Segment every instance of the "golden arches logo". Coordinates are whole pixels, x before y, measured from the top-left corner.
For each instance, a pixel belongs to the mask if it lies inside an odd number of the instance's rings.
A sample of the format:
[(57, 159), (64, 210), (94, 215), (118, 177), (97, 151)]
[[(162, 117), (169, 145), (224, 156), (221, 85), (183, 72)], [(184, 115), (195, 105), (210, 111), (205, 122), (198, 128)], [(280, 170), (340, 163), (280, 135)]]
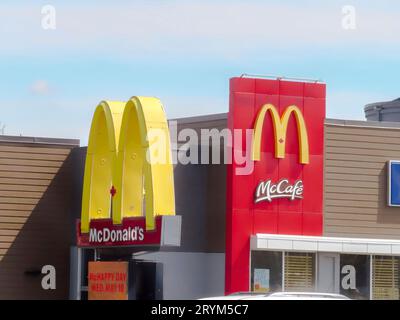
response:
[(299, 144), (299, 162), (303, 164), (309, 164), (309, 149), (307, 129), (302, 112), (297, 106), (293, 105), (289, 106), (283, 113), (282, 117), (280, 117), (278, 112), (274, 105), (270, 104), (264, 104), (257, 116), (254, 129), (254, 136), (252, 146), (252, 160), (256, 161), (260, 160), (261, 149), (262, 131), (264, 120), (267, 112), (270, 112), (274, 129), (275, 151), (275, 158), (284, 158), (285, 156), (286, 137), (288, 122), (292, 114), (294, 115), (296, 119)]
[[(146, 229), (151, 230), (155, 229), (155, 217), (161, 215), (175, 215), (175, 204), (173, 170), (168, 125), (162, 104), (158, 99), (151, 97), (133, 97), (128, 102), (110, 101), (103, 101), (97, 107), (94, 114), (90, 133), (85, 167), (82, 202), (81, 223), (81, 233), (89, 233), (89, 225), (91, 220), (112, 218), (114, 224), (121, 224), (124, 217), (141, 217), (145, 210), (146, 222)], [(161, 137), (165, 138), (166, 161), (161, 162), (153, 161), (155, 147), (148, 139), (150, 131), (155, 129), (162, 133)]]

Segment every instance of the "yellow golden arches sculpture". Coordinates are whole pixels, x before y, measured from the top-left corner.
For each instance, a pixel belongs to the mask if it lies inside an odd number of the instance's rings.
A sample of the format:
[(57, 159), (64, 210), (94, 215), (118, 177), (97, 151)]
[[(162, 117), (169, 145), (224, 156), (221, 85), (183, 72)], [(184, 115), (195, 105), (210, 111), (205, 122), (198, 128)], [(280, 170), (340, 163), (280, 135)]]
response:
[(309, 149), (308, 136), (305, 121), (302, 112), (297, 106), (293, 105), (287, 107), (281, 118), (275, 106), (271, 104), (265, 104), (258, 113), (255, 124), (253, 141), (252, 146), (252, 160), (256, 161), (260, 161), (261, 151), (262, 129), (266, 113), (269, 111), (271, 115), (274, 130), (275, 152), (275, 158), (284, 158), (285, 156), (286, 137), (288, 122), (292, 114), (294, 114), (297, 125), (299, 144), (299, 162), (303, 164), (309, 164)]
[[(155, 226), (155, 217), (161, 215), (175, 215), (174, 183), (169, 131), (166, 117), (162, 104), (157, 98), (149, 97), (133, 97), (128, 102), (110, 101), (104, 101), (99, 104), (95, 111), (90, 132), (85, 169), (82, 201), (81, 224), (81, 233), (89, 233), (89, 225), (91, 220), (112, 218), (114, 224), (121, 224), (124, 217), (140, 217), (145, 211), (146, 219), (146, 230), (153, 230)], [(157, 145), (163, 145), (165, 153), (164, 161), (155, 160), (158, 150)], [(156, 132), (157, 139), (162, 139), (156, 144), (151, 142), (149, 138), (152, 132)]]

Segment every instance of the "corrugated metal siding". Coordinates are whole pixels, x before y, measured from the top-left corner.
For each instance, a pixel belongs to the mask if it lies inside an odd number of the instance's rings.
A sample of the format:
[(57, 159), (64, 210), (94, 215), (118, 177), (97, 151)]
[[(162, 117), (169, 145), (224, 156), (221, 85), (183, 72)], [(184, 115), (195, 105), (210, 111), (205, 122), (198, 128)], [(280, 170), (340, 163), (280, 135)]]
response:
[[(0, 299), (61, 299), (68, 298), (69, 260), (69, 248), (71, 241), (71, 211), (72, 166), (69, 160), (72, 146), (30, 143), (18, 143), (0, 142)], [(27, 275), (26, 271), (40, 271), (42, 267), (47, 264), (54, 265), (56, 269), (56, 290), (44, 291), (41, 286), (42, 275), (37, 273)]]
[(400, 160), (400, 129), (392, 128), (345, 126), (325, 124), (325, 194), (324, 235), (329, 236), (363, 237), (374, 238), (387, 238), (400, 239), (400, 208), (391, 208), (386, 205), (387, 197), (387, 160)]

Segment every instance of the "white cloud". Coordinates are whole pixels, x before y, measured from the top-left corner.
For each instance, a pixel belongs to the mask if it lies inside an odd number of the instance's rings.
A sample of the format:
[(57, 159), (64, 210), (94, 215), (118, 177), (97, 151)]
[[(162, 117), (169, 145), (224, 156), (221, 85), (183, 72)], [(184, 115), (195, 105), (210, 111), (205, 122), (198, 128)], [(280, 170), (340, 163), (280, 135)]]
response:
[(40, 95), (46, 95), (50, 93), (50, 87), (47, 81), (43, 80), (37, 80), (31, 85), (30, 90), (34, 93)]
[(134, 1), (130, 3), (83, 5), (55, 5), (57, 16), (57, 29), (50, 32), (40, 28), (40, 7), (34, 5), (3, 8), (0, 14), (0, 27), (3, 31), (3, 37), (8, 37), (3, 52), (27, 49), (43, 53), (50, 50), (64, 50), (96, 52), (100, 50), (118, 55), (135, 56), (140, 55), (144, 56), (150, 53), (161, 54), (169, 53), (174, 54), (209, 54), (235, 57), (239, 55), (263, 48), (266, 55), (277, 48), (292, 48), (305, 47), (309, 50), (318, 46), (345, 46), (365, 44), (375, 47), (380, 44), (399, 45), (400, 22), (395, 11), (368, 9), (361, 4), (356, 6), (357, 29), (349, 31), (342, 28), (342, 8), (340, 4), (334, 5), (275, 4), (263, 2), (189, 2), (177, 1), (155, 2), (151, 1), (141, 2)]

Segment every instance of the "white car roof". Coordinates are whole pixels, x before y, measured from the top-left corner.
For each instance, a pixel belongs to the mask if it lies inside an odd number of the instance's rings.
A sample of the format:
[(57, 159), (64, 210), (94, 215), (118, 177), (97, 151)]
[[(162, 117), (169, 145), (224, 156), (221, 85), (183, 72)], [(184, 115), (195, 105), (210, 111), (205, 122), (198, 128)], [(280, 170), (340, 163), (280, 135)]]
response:
[(200, 300), (240, 300), (248, 298), (262, 297), (266, 296), (266, 293), (260, 292), (238, 292), (226, 296), (222, 296), (210, 297), (199, 299)]
[(240, 293), (237, 293), (226, 296), (214, 297), (199, 299), (200, 300), (350, 300), (349, 298), (343, 295), (330, 293), (308, 292), (278, 292), (270, 294), (266, 293), (248, 292), (249, 293), (244, 292)]
[(262, 297), (252, 297), (249, 299), (276, 300), (349, 300), (349, 298), (343, 295), (330, 293), (308, 292), (278, 292)]
[(322, 297), (341, 298), (346, 298), (346, 297), (340, 294), (329, 293), (311, 292), (275, 292), (277, 293), (273, 293), (270, 295), (268, 296), (289, 296), (287, 295), (294, 296), (303, 296), (318, 297)]

